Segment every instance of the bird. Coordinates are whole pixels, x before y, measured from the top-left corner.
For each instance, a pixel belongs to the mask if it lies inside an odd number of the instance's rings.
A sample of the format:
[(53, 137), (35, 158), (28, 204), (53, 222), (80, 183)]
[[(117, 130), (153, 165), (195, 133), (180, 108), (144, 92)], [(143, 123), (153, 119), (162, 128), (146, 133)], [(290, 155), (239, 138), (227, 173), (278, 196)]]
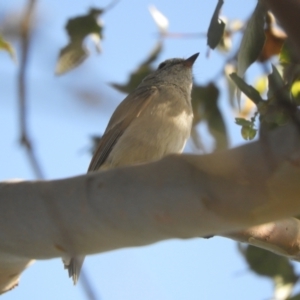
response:
[[(198, 52), (186, 59), (176, 58), (166, 60), (158, 65), (157, 70), (146, 76), (134, 91), (133, 91), (121, 102), (112, 115), (105, 131), (99, 142), (88, 168), (88, 173), (103, 170), (152, 162), (160, 159), (169, 154), (182, 152), (190, 135), (193, 121), (193, 114), (191, 102), (191, 95), (193, 80), (192, 67), (199, 54)], [(74, 285), (77, 283), (85, 256), (77, 256), (68, 260), (64, 260), (64, 264), (73, 280)]]

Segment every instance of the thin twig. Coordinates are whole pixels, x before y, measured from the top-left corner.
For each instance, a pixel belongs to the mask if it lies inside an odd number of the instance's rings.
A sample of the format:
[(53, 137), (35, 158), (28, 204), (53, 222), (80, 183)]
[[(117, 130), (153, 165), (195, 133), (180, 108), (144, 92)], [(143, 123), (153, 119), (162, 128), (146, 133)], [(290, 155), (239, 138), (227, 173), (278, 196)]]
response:
[(90, 281), (87, 277), (86, 272), (81, 272), (84, 270), (82, 269), (81, 269), (80, 281), (84, 289), (86, 296), (89, 300), (100, 300), (100, 298), (96, 295), (95, 291), (90, 283)]
[(105, 12), (113, 8), (120, 0), (113, 0), (112, 2), (107, 5), (104, 9)]
[(19, 104), (20, 136), (20, 140), (21, 144), (25, 147), (29, 161), (35, 174), (38, 179), (43, 179), (44, 177), (39, 163), (36, 156), (31, 142), (29, 137), (27, 119), (27, 104), (26, 77), (26, 73), (28, 58), (28, 53), (30, 42), (30, 38), (31, 28), (30, 28), (32, 16), (34, 11), (36, 0), (29, 0), (23, 18), (21, 22), (20, 34), (21, 40), (21, 56), (20, 67), (18, 77)]
[[(20, 68), (18, 76), (19, 104), (20, 132), (20, 142), (25, 148), (27, 152), (28, 158), (35, 174), (38, 179), (43, 179), (44, 177), (43, 173), (34, 151), (32, 144), (30, 140), (29, 135), (27, 120), (27, 97), (26, 74), (30, 42), (31, 27), (31, 23), (34, 10), (36, 4), (36, 0), (28, 0), (28, 4), (25, 11), (23, 18), (21, 22), (20, 34), (21, 40), (21, 55)], [(94, 300), (99, 299), (96, 294), (85, 273), (83, 269), (81, 270), (82, 282), (83, 288), (87, 299)], [(57, 224), (61, 224), (64, 217), (60, 215), (57, 208), (49, 205), (48, 210), (51, 215), (57, 220)], [(63, 235), (68, 241), (68, 236), (62, 225), (59, 227)]]

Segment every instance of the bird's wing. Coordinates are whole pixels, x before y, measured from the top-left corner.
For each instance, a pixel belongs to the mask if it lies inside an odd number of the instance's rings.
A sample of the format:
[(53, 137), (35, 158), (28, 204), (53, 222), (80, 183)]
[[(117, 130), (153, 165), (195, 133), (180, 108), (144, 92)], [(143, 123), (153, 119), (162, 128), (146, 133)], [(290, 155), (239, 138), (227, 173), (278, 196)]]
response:
[(102, 137), (94, 154), (91, 162), (88, 169), (88, 172), (97, 171), (105, 161), (109, 155), (114, 146), (125, 131), (134, 119), (138, 118), (141, 114), (158, 92), (158, 89), (154, 86), (153, 86), (146, 89), (145, 87), (136, 89), (133, 93), (129, 94), (120, 104), (115, 111), (112, 116), (104, 134)]

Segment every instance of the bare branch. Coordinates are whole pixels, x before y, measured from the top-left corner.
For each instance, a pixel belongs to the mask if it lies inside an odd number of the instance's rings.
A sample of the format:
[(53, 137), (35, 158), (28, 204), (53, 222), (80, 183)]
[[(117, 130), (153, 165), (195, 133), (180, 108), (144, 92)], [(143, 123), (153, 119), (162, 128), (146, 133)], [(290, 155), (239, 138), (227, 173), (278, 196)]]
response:
[(31, 142), (29, 136), (27, 120), (27, 94), (26, 77), (26, 73), (28, 58), (29, 48), (30, 44), (31, 22), (36, 2), (36, 0), (29, 0), (23, 18), (21, 22), (21, 53), (20, 68), (18, 76), (19, 105), (20, 131), (20, 140), (21, 144), (25, 147), (29, 161), (35, 174), (37, 178), (41, 179), (44, 178), (41, 168), (36, 156)]
[[(20, 70), (18, 75), (19, 95), (19, 101), (20, 129), (21, 135), (20, 139), (21, 143), (26, 149), (28, 158), (35, 174), (38, 179), (43, 179), (44, 177), (42, 170), (35, 153), (31, 140), (30, 140), (27, 121), (27, 96), (26, 73), (28, 61), (29, 49), (30, 45), (31, 23), (36, 3), (36, 0), (29, 0), (26, 10), (21, 23), (21, 55)], [(60, 213), (56, 206), (46, 202), (45, 207), (48, 211), (48, 215), (52, 217), (52, 219), (56, 221), (64, 238), (72, 244), (71, 240), (68, 237), (61, 222), (63, 217)], [(88, 280), (84, 270), (81, 271), (83, 282), (83, 286), (87, 299), (94, 300), (98, 298), (94, 289)], [(15, 277), (14, 275), (12, 282), (11, 280), (5, 288), (9, 290), (17, 284), (19, 275), (17, 271)], [(26, 260), (20, 264), (20, 271), (25, 268), (27, 262)]]
[[(97, 253), (125, 247), (146, 245), (163, 240), (175, 238), (191, 238), (214, 234), (223, 235), (229, 232), (237, 232), (246, 228), (300, 214), (299, 196), (300, 192), (300, 142), (297, 124), (292, 123), (273, 131), (266, 137), (272, 156), (272, 169), (268, 166), (262, 144), (258, 141), (233, 149), (202, 156), (190, 155), (173, 155), (154, 163), (93, 173), (82, 176), (61, 180), (30, 182), (9, 182), (0, 184), (0, 263), (0, 270), (5, 266), (4, 280), (0, 284), (3, 292), (10, 286), (9, 276), (13, 273), (18, 277), (30, 259), (44, 259)], [(59, 219), (49, 212), (49, 207), (54, 207), (58, 213)], [(18, 272), (14, 271), (16, 258), (21, 261)], [(300, 252), (296, 247), (293, 256), (298, 258)], [(289, 232), (297, 232), (298, 228), (290, 229)], [(279, 246), (284, 250), (290, 247)]]

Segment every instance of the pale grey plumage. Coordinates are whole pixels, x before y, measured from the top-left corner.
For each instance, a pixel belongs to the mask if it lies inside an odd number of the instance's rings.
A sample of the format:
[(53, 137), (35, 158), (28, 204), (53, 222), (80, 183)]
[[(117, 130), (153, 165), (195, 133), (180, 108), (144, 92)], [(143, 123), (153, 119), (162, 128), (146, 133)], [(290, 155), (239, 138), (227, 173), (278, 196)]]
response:
[[(122, 101), (113, 114), (94, 154), (87, 172), (89, 172), (123, 166), (149, 162), (157, 160), (168, 154), (175, 153), (181, 153), (190, 134), (193, 116), (191, 104), (192, 72), (192, 66), (198, 55), (198, 53), (185, 60), (176, 58), (167, 60), (159, 65), (158, 69), (144, 78), (140, 85)], [(83, 262), (84, 258), (79, 256), (64, 262), (66, 268), (68, 268), (69, 276), (73, 278), (74, 284), (77, 282)]]

